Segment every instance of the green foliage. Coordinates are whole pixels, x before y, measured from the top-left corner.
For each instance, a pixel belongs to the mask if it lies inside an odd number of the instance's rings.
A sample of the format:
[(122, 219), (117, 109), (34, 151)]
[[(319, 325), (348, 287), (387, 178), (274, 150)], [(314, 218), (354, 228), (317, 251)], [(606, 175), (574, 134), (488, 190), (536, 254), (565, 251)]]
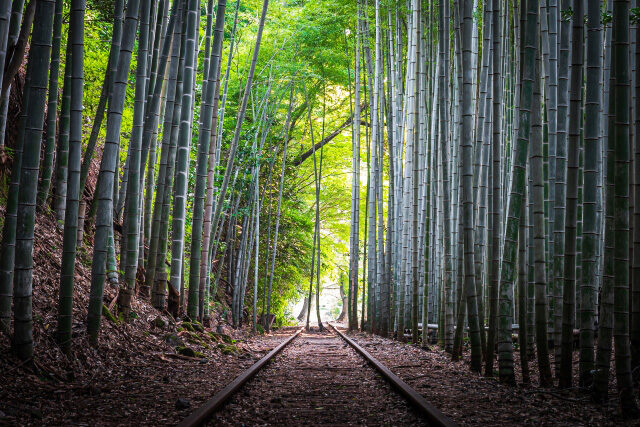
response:
[(561, 10), (561, 19), (564, 21), (570, 21), (573, 15), (573, 10), (570, 6), (568, 9)]
[[(298, 166), (293, 166), (293, 160), (343, 123), (350, 115), (348, 80), (353, 83), (353, 54), (356, 30), (356, 3), (345, 0), (276, 0), (269, 9), (253, 87), (238, 153), (238, 164), (243, 165), (231, 194), (249, 196), (250, 168), (257, 160), (261, 165), (261, 183), (262, 201), (258, 309), (261, 313), (263, 289), (268, 285), (266, 270), (269, 228), (273, 239), (282, 153), (283, 132), (286, 116), (289, 84), (293, 81), (295, 90), (293, 119), (290, 137), (275, 271), (273, 280), (272, 311), (277, 317), (276, 326), (294, 322), (290, 304), (300, 299), (308, 281), (313, 240), (315, 191), (313, 183), (313, 163), (310, 159)], [(321, 196), (321, 268), (324, 276), (347, 263), (349, 234), (351, 142), (350, 128), (347, 128), (323, 149), (323, 174)], [(103, 84), (110, 46), (114, 0), (88, 0), (86, 27), (84, 71), (84, 143), (88, 140)], [(225, 154), (231, 139), (253, 49), (262, 2), (258, 0), (240, 1), (234, 58), (231, 64), (228, 94), (222, 136), (222, 154), (215, 178), (219, 186), (225, 171)], [(134, 52), (123, 116), (120, 144), (120, 174), (125, 163), (133, 120), (136, 56)], [(188, 202), (185, 223), (185, 260), (190, 256), (193, 197), (195, 181), (198, 128), (194, 126), (188, 177)], [(259, 105), (267, 89), (270, 77), (272, 84), (267, 120), (272, 123), (263, 152), (259, 154), (250, 148), (257, 131), (265, 126), (258, 115)], [(236, 2), (228, 2), (225, 28), (221, 76), (225, 76)], [(200, 116), (204, 47), (199, 52), (194, 105), (194, 124)], [(61, 64), (65, 64), (64, 53), (69, 27), (64, 19)], [(201, 6), (200, 37), (204, 37), (206, 21), (204, 1)], [(241, 201), (238, 221), (251, 210), (245, 201)], [(313, 118), (313, 139), (306, 119), (309, 105)], [(103, 125), (95, 152), (101, 153), (105, 130)], [(219, 257), (231, 242), (222, 241), (218, 248)], [(250, 286), (246, 294), (248, 308), (254, 292)], [(217, 301), (209, 301), (215, 311), (223, 306)], [(64, 17), (68, 16), (70, 4), (65, 2)], [(189, 277), (189, 262), (185, 266), (185, 278)], [(308, 105), (303, 89), (303, 81), (308, 93)], [(365, 188), (361, 197), (364, 215)], [(326, 115), (323, 121), (323, 105), (326, 101)], [(62, 89), (64, 70), (60, 71)], [(270, 168), (274, 176), (269, 179)]]
[(114, 0), (87, 0), (87, 11), (91, 10), (91, 11), (95, 12), (95, 19), (100, 21), (106, 24), (113, 22)]

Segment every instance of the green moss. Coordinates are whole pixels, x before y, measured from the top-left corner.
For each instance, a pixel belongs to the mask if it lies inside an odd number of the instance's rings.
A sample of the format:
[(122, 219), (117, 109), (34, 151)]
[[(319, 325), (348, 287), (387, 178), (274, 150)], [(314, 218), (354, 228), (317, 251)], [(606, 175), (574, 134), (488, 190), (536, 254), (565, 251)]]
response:
[(191, 324), (192, 327), (197, 331), (203, 333), (205, 332), (204, 327), (201, 323), (197, 321), (193, 321)]
[(194, 343), (201, 344), (205, 343), (203, 339), (195, 332), (187, 332), (187, 340)]
[(205, 330), (203, 326), (200, 322), (196, 321), (188, 322), (190, 321), (184, 321), (180, 324), (184, 329), (193, 332), (200, 332), (204, 334)]
[(225, 343), (229, 344), (233, 344), (234, 340), (229, 336), (225, 334), (220, 334), (211, 332), (210, 334), (218, 339), (222, 340)]
[(237, 347), (235, 345), (229, 344), (219, 343), (221, 344), (218, 344), (217, 348), (220, 349), (223, 354), (237, 354), (241, 353), (241, 350)]
[(114, 315), (104, 303), (102, 306), (102, 314), (113, 323), (117, 325), (120, 323), (119, 319), (114, 316)]
[(195, 332), (195, 328), (193, 326), (190, 322), (182, 322), (181, 327), (182, 325), (183, 330), (192, 331), (190, 332)]
[(185, 356), (194, 357), (195, 353), (194, 350), (188, 347), (184, 346), (178, 346), (177, 345), (176, 350), (177, 353)]
[(205, 358), (206, 356), (201, 352), (196, 351), (189, 347), (185, 346), (178, 346), (177, 345), (176, 350), (177, 353), (188, 357), (192, 357)]

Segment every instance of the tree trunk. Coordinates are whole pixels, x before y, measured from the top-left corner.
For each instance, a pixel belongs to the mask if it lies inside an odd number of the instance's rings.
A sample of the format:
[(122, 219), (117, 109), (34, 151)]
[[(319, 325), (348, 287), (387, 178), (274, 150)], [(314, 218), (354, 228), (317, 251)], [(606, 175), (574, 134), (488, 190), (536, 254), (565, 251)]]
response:
[(115, 76), (107, 122), (107, 130), (100, 170), (101, 179), (96, 190), (96, 198), (98, 205), (96, 224), (96, 233), (94, 239), (94, 251), (91, 272), (91, 286), (87, 322), (89, 341), (95, 345), (98, 337), (102, 312), (102, 302), (106, 271), (106, 264), (109, 238), (113, 225), (113, 199), (114, 179), (117, 179), (116, 168), (119, 151), (120, 134), (129, 70), (138, 24), (138, 14), (139, 0), (128, 0), (127, 9), (118, 61), (119, 65)]
[(27, 71), (27, 94), (24, 107), (26, 111), (22, 134), (24, 141), (20, 174), (15, 245), (14, 288), (14, 332), (13, 345), (19, 358), (24, 361), (33, 358), (33, 329), (32, 306), (33, 262), (33, 243), (38, 176), (37, 172), (40, 166), (40, 154), (46, 97), (53, 30), (53, 21), (55, 6), (55, 0), (37, 0), (34, 22), (39, 29), (33, 35), (29, 52), (29, 63)]
[(579, 368), (580, 376), (579, 383), (581, 387), (591, 387), (593, 382), (594, 358), (594, 342), (596, 315), (596, 301), (599, 284), (597, 256), (600, 236), (597, 224), (598, 182), (599, 176), (597, 161), (601, 151), (599, 110), (601, 99), (600, 95), (602, 40), (601, 36), (600, 5), (599, 0), (588, 0), (587, 5), (588, 26), (587, 37), (587, 81), (584, 129), (584, 185), (582, 275), (582, 280), (580, 288), (581, 309), (580, 318), (580, 363)]
[(43, 161), (37, 199), (38, 206), (44, 205), (48, 196), (50, 187), (54, 160), (54, 156), (56, 141), (57, 107), (58, 99), (58, 88), (61, 42), (63, 0), (56, 0), (54, 16), (53, 33), (50, 70), (49, 77), (49, 89), (47, 110), (45, 155)]
[(613, 217), (615, 230), (614, 260), (615, 258), (613, 291), (614, 295), (614, 338), (617, 386), (623, 414), (636, 416), (639, 409), (635, 400), (631, 370), (631, 363), (629, 339), (629, 198), (629, 163), (631, 158), (629, 134), (630, 88), (629, 37), (629, 1), (614, 0), (613, 5), (613, 72), (615, 83), (612, 91), (614, 106), (615, 125), (612, 136), (615, 142), (614, 203)]
[(202, 246), (201, 241), (203, 228), (204, 200), (206, 187), (209, 146), (211, 140), (213, 107), (217, 84), (217, 75), (221, 57), (224, 25), (224, 19), (226, 7), (226, 0), (218, 0), (212, 54), (208, 71), (208, 78), (204, 83), (201, 110), (201, 121), (198, 136), (198, 154), (196, 175), (197, 175), (193, 209), (189, 288), (189, 296), (188, 315), (193, 319), (198, 318), (202, 319), (204, 308), (204, 283), (200, 277), (200, 266)]
[(78, 212), (82, 191), (80, 187), (80, 176), (82, 141), (82, 119), (84, 79), (84, 18), (86, 5), (85, 0), (73, 0), (71, 5), (70, 34), (72, 52), (71, 69), (71, 88), (70, 143), (68, 189), (63, 244), (62, 266), (61, 266), (57, 337), (62, 350), (67, 354), (71, 350), (73, 302), (77, 242)]

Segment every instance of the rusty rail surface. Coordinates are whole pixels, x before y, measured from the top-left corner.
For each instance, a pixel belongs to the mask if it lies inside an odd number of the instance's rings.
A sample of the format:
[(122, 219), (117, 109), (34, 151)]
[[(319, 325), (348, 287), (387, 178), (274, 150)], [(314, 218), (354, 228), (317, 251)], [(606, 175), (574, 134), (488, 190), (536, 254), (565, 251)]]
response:
[(427, 401), (424, 397), (412, 388), (380, 362), (354, 341), (342, 333), (333, 324), (328, 324), (332, 329), (371, 364), (389, 383), (426, 417), (430, 425), (450, 427), (458, 425), (450, 419), (434, 406)]

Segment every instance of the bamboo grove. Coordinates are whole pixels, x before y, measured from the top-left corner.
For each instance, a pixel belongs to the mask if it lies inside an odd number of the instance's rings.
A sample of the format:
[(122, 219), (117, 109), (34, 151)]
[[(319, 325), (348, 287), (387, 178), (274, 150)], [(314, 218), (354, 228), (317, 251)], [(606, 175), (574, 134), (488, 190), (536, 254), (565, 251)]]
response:
[[(56, 337), (61, 350), (71, 351), (79, 253), (91, 253), (90, 294), (85, 326), (88, 341), (97, 346), (103, 317), (111, 314), (105, 303), (105, 286), (117, 289), (117, 313), (125, 322), (135, 318), (136, 301), (147, 300), (159, 310), (205, 322), (223, 286), (229, 295), (230, 324), (269, 330), (282, 300), (280, 267), (295, 270), (295, 296), (306, 299), (300, 318), (310, 329), (314, 303), (318, 325), (322, 329), (320, 294), (329, 269), (336, 267), (349, 278), (343, 307), (350, 327), (427, 346), (434, 340), (458, 361), (469, 347), (471, 370), (511, 383), (537, 381), (542, 387), (587, 387), (597, 401), (607, 401), (612, 366), (623, 414), (638, 413), (632, 377), (640, 365), (640, 73), (640, 13), (635, 0), (569, 0), (335, 1), (319, 20), (292, 9), (305, 2), (281, 2), (300, 23), (284, 40), (268, 40), (270, 59), (264, 59), (264, 33), (269, 34), (269, 0), (253, 3), (249, 41), (238, 28), (247, 25), (246, 5), (238, 0), (0, 0), (0, 147), (10, 157), (0, 251), (0, 331), (10, 336), (16, 354), (25, 361), (34, 357), (34, 230), (42, 213), (51, 211), (63, 234)], [(88, 30), (97, 14), (108, 17), (108, 55), (99, 82), (87, 82)], [(339, 205), (341, 195), (322, 192), (331, 186), (336, 156), (348, 164), (345, 201), (337, 219), (329, 214), (331, 201)], [(82, 102), (97, 87), (100, 92), (90, 118)], [(329, 228), (338, 223), (348, 227), (348, 243)], [(300, 188), (307, 188), (305, 206), (291, 204)], [(334, 147), (341, 138), (347, 139), (350, 152)], [(337, 115), (341, 124), (331, 133), (327, 129)], [(310, 28), (322, 25), (324, 40)], [(578, 359), (578, 378), (573, 375), (574, 356)], [(272, 22), (283, 22), (280, 9)], [(335, 256), (341, 244), (347, 253)]]
[[(108, 2), (112, 19), (110, 48), (99, 101), (86, 138), (86, 117), (83, 113), (85, 26), (90, 16), (96, 16), (84, 0), (46, 0), (0, 2), (0, 38), (3, 77), (3, 122), (6, 126), (11, 83), (18, 80), (22, 58), (26, 55), (26, 71), (17, 137), (9, 136), (2, 148), (13, 157), (2, 233), (0, 295), (0, 324), (21, 360), (30, 360), (34, 354), (33, 323), (33, 253), (36, 212), (52, 210), (64, 234), (56, 337), (60, 348), (69, 353), (72, 343), (75, 267), (82, 246), (92, 245), (91, 285), (86, 326), (88, 341), (97, 345), (102, 318), (109, 309), (104, 303), (105, 285), (118, 288), (117, 313), (125, 321), (136, 317), (132, 302), (146, 298), (158, 309), (199, 322), (207, 319), (220, 283), (224, 282), (232, 290), (231, 323), (239, 327), (245, 319), (246, 301), (252, 298), (252, 329), (259, 328), (257, 313), (260, 308), (264, 319), (272, 318), (272, 295), (285, 177), (289, 123), (299, 118), (304, 108), (293, 109), (305, 96), (293, 66), (272, 79), (270, 69), (256, 71), (269, 0), (262, 2), (247, 73), (243, 77), (241, 95), (230, 132), (224, 123), (232, 62), (238, 51), (236, 40), (240, 2), (184, 0), (117, 0)], [(260, 216), (268, 192), (269, 248), (260, 252)], [(92, 159), (98, 157), (97, 181), (91, 186), (88, 180)], [(132, 98), (132, 127), (125, 132), (123, 121)], [(271, 127), (279, 118), (283, 108), (287, 120), (276, 133)], [(66, 48), (62, 47), (64, 20), (68, 27)], [(191, 182), (190, 165), (195, 162), (195, 178)], [(254, 83), (256, 72), (261, 74), (260, 86)], [(88, 240), (85, 231), (95, 232)]]
[[(576, 385), (590, 389), (597, 400), (606, 401), (612, 354), (622, 413), (637, 414), (631, 373), (640, 365), (640, 96), (638, 10), (627, 1), (569, 0), (456, 0), (449, 2), (385, 2), (360, 0), (353, 44), (354, 83), (353, 185), (349, 272), (349, 326), (427, 346), (431, 332), (456, 361), (462, 355), (463, 335), (468, 334), (471, 370), (515, 384), (517, 360), (523, 382), (530, 382), (530, 364), (536, 362), (540, 385), (566, 388)], [(578, 379), (572, 377), (574, 350), (579, 360)], [(366, 172), (361, 170), (359, 151), (367, 152)], [(359, 203), (360, 186), (365, 186), (366, 203)], [(366, 117), (371, 129), (361, 130), (360, 117)], [(360, 106), (371, 104), (371, 110), (365, 113)], [(360, 324), (358, 301), (362, 301)]]

